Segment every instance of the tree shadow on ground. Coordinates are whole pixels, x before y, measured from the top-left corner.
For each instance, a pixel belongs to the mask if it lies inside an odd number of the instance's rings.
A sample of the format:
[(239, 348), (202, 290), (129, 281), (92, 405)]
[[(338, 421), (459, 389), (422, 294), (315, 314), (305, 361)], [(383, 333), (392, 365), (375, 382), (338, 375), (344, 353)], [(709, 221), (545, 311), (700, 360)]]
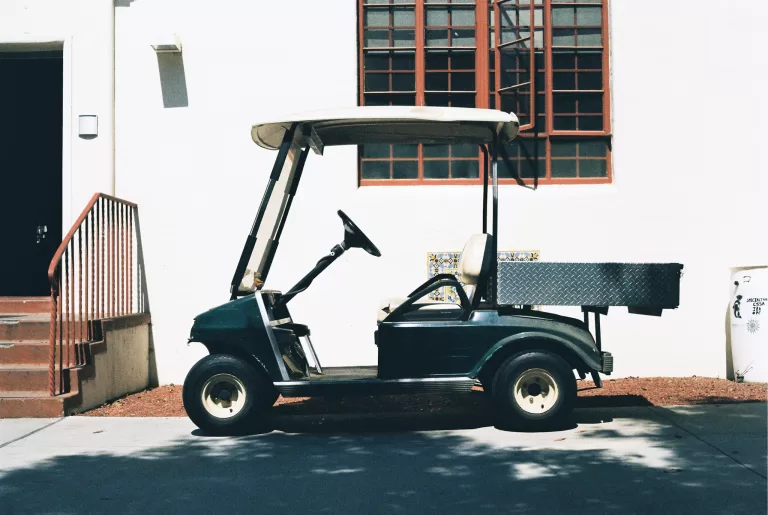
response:
[[(439, 513), (444, 514), (529, 513), (765, 513), (765, 480), (699, 440), (679, 435), (676, 428), (653, 418), (652, 409), (647, 415), (600, 424), (600, 409), (590, 423), (577, 419), (578, 429), (558, 433), (528, 434), (502, 432), (492, 428), (401, 433), (295, 434), (280, 432), (243, 437), (213, 438), (189, 436), (178, 419), (159, 419), (153, 431), (162, 432), (165, 423), (180, 429), (166, 439), (150, 434), (145, 440), (129, 431), (147, 429), (146, 422), (134, 419), (99, 419), (108, 432), (119, 423), (125, 437), (109, 447), (80, 441), (82, 453), (30, 461), (24, 468), (5, 469), (0, 481), (0, 505), (5, 513), (297, 513)], [(31, 444), (20, 450), (35, 454)], [(618, 415), (619, 409), (606, 409), (605, 413)]]

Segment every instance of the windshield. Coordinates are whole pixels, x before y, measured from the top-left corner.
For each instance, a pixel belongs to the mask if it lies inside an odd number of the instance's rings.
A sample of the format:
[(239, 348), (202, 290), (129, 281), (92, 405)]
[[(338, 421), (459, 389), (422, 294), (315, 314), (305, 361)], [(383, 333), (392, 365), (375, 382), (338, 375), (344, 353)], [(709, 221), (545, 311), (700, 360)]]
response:
[(249, 260), (238, 289), (240, 293), (250, 293), (262, 288), (268, 272), (292, 198), (295, 191), (294, 182), (298, 180), (297, 173), (301, 159), (302, 150), (295, 140), (291, 147), (274, 188), (268, 196), (265, 212), (257, 231), (255, 246)]

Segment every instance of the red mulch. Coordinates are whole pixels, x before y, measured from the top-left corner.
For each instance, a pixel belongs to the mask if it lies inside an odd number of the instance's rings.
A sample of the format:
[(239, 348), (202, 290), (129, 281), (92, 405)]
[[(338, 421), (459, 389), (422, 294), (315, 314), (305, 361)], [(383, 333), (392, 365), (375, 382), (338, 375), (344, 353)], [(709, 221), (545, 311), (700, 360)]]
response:
[[(736, 383), (723, 379), (694, 377), (688, 378), (629, 378), (604, 381), (603, 389), (593, 389), (592, 381), (580, 381), (577, 407), (656, 406), (736, 403), (743, 402), (768, 402), (768, 385), (761, 383)], [(470, 395), (437, 396), (433, 395), (373, 396), (349, 398), (279, 398), (273, 410), (275, 414), (302, 414), (307, 415), (357, 413), (404, 413), (460, 411), (474, 412), (487, 410), (487, 397), (479, 391)], [(119, 417), (186, 417), (181, 398), (182, 387), (178, 385), (167, 385), (130, 395), (84, 413), (88, 416)]]

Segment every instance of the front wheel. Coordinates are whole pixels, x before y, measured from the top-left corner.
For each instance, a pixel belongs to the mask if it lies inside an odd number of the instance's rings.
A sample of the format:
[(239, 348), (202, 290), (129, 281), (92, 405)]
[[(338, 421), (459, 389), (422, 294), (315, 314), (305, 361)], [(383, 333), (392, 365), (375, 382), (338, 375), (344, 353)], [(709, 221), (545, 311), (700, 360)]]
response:
[(503, 423), (525, 429), (541, 430), (553, 428), (564, 421), (570, 414), (575, 403), (577, 390), (575, 378), (571, 368), (565, 360), (558, 355), (544, 351), (527, 351), (511, 357), (501, 364), (493, 378), (492, 395)]
[(238, 357), (229, 355), (209, 355), (202, 359), (192, 367), (185, 380), (183, 390), (183, 401), (186, 412), (195, 425), (207, 433), (214, 435), (228, 435), (245, 433), (259, 420), (269, 406), (273, 404), (277, 396), (272, 384), (248, 362)]

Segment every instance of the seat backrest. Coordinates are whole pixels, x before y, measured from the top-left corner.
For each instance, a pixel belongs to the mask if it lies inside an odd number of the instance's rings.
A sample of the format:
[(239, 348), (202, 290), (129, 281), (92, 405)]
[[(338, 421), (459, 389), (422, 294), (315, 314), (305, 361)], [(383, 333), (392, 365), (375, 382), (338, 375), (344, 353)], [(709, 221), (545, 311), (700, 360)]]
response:
[(468, 296), (475, 307), (478, 304), (480, 296), (478, 290), (482, 290), (484, 286), (491, 268), (492, 261), (491, 236), (487, 234), (473, 234), (464, 247), (459, 264), (459, 281), (468, 286), (472, 286), (471, 292), (467, 290)]

